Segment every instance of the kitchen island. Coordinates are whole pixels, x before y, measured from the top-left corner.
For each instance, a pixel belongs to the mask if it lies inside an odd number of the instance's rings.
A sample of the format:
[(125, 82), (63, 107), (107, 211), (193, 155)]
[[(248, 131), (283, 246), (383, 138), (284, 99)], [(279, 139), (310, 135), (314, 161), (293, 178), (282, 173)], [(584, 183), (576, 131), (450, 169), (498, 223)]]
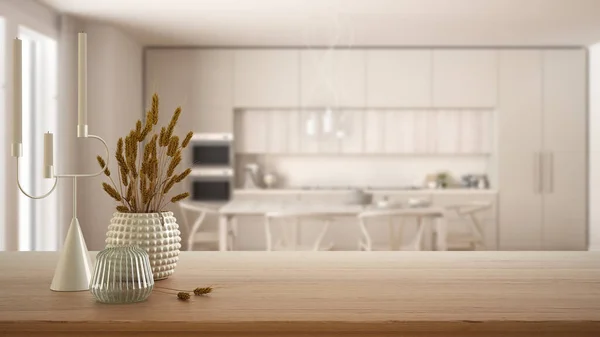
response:
[(600, 336), (600, 252), (296, 252), (183, 252), (173, 277), (155, 284), (164, 287), (191, 289), (199, 286), (214, 285), (214, 294), (184, 302), (171, 295), (155, 292), (143, 304), (109, 305), (96, 302), (89, 292), (58, 293), (48, 290), (59, 254), (51, 252), (6, 252), (0, 255), (0, 336), (140, 336), (186, 336), (341, 336), (541, 336)]

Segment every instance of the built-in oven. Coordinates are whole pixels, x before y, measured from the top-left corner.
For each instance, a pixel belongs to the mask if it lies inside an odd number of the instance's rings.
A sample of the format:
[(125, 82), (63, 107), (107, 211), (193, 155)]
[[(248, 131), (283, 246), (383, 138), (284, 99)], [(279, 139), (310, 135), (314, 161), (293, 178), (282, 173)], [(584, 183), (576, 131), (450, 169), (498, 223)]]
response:
[(192, 167), (233, 167), (233, 158), (234, 154), (233, 145), (233, 135), (229, 133), (199, 133), (193, 135), (190, 143), (192, 156)]
[(191, 199), (195, 201), (206, 202), (226, 202), (231, 199), (234, 183), (234, 176), (233, 169), (229, 168), (194, 168), (190, 174), (191, 188)]

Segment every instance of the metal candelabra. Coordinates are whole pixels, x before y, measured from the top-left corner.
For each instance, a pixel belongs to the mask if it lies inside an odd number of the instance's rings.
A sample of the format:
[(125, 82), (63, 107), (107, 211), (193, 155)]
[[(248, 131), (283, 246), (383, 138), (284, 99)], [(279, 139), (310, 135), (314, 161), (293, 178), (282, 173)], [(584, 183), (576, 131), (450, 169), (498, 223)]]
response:
[(44, 135), (44, 178), (54, 178), (54, 183), (49, 192), (39, 196), (34, 196), (24, 191), (19, 179), (19, 158), (23, 155), (22, 136), (22, 43), (17, 37), (14, 41), (13, 50), (13, 64), (14, 68), (13, 75), (14, 114), (13, 121), (13, 140), (11, 150), (12, 156), (16, 158), (17, 168), (17, 182), (19, 190), (30, 199), (43, 199), (50, 195), (56, 188), (60, 178), (73, 178), (73, 216), (59, 259), (50, 288), (55, 291), (79, 291), (88, 290), (91, 278), (91, 262), (77, 216), (77, 178), (96, 177), (103, 173), (109, 164), (109, 149), (107, 144), (101, 137), (88, 134), (87, 111), (87, 35), (82, 31), (78, 36), (78, 115), (77, 138), (93, 138), (101, 141), (106, 150), (106, 157), (105, 164), (99, 172), (88, 174), (55, 174), (53, 162), (53, 135), (49, 133)]
[(54, 183), (51, 189), (46, 193), (39, 196), (34, 196), (26, 192), (21, 185), (19, 178), (19, 159), (22, 155), (22, 144), (18, 143), (12, 145), (12, 155), (16, 158), (17, 168), (17, 182), (19, 190), (25, 195), (32, 199), (42, 199), (48, 197), (56, 188), (58, 184), (58, 179), (73, 178), (73, 213), (71, 222), (55, 272), (53, 280), (50, 288), (55, 291), (79, 291), (88, 290), (91, 277), (91, 262), (77, 216), (77, 178), (95, 177), (102, 174), (109, 164), (109, 149), (107, 143), (100, 137), (95, 135), (87, 134), (87, 124), (84, 127), (78, 126), (78, 138), (91, 138), (99, 140), (104, 145), (106, 152), (106, 158), (104, 167), (98, 172), (89, 174), (54, 174), (54, 169), (53, 165), (45, 165), (44, 170), (44, 178), (54, 178)]

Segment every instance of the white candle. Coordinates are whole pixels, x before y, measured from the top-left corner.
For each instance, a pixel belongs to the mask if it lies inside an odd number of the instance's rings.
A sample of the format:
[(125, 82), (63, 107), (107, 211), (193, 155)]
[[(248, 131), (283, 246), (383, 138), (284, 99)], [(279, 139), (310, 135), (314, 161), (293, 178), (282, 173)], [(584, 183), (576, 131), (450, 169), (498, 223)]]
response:
[(44, 165), (47, 166), (52, 166), (53, 164), (53, 134), (49, 132), (48, 132), (44, 134)]
[(16, 38), (14, 41), (13, 56), (13, 90), (14, 94), (13, 105), (13, 144), (22, 144), (22, 43), (20, 39)]
[(53, 154), (53, 134), (49, 132), (44, 134), (44, 178), (52, 178)]
[(80, 128), (87, 125), (87, 37), (86, 33), (79, 33), (78, 36), (78, 125)]

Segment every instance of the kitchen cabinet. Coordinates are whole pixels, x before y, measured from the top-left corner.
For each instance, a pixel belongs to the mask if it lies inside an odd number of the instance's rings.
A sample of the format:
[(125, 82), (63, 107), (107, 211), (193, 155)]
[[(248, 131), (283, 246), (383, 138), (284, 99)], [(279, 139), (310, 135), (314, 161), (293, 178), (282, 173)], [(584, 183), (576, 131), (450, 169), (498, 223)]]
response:
[(176, 107), (181, 106), (183, 111), (179, 125), (185, 125), (187, 129), (191, 128), (195, 132), (207, 132), (212, 133), (233, 132), (233, 51), (214, 49), (208, 50), (182, 49), (148, 49), (146, 56), (146, 73), (145, 90), (147, 105), (153, 93), (157, 93), (160, 99), (161, 119), (160, 123), (168, 123), (172, 112)]
[(499, 52), (499, 107), (497, 111), (498, 153), (498, 179), (501, 190), (499, 196), (499, 250), (540, 250), (542, 246), (542, 228), (543, 224), (542, 211), (543, 204), (541, 175), (542, 127), (542, 50), (504, 50)]
[(320, 140), (319, 136), (318, 131), (320, 127), (321, 120), (319, 112), (307, 110), (303, 110), (299, 112), (300, 118), (300, 124), (298, 124), (300, 136), (300, 153), (309, 154), (319, 153), (320, 145)]
[(510, 250), (585, 250), (587, 246), (587, 183), (586, 106), (586, 55), (584, 50), (578, 49), (549, 50), (509, 50), (500, 52), (498, 126), (500, 202), (500, 248)]
[(385, 111), (381, 110), (365, 110), (364, 133), (364, 148), (366, 153), (379, 153), (383, 152), (384, 144), (383, 131), (385, 127), (385, 118), (386, 116)]
[(257, 49), (255, 50), (235, 50), (234, 55), (234, 106), (240, 108), (266, 108), (299, 107), (299, 50)]
[(320, 49), (318, 50), (304, 50), (300, 51), (301, 58), (300, 67), (301, 77), (301, 107), (364, 107), (366, 102), (366, 81), (365, 50), (342, 50)]
[(543, 125), (544, 132), (543, 145), (544, 154), (543, 175), (545, 179), (544, 186), (544, 207), (543, 248), (550, 250), (583, 250), (587, 249), (587, 129), (587, 66), (586, 51), (582, 49), (576, 50), (545, 50), (543, 56), (544, 78), (543, 85), (543, 108), (544, 112)]
[(300, 131), (299, 123), (300, 113), (296, 111), (268, 110), (238, 110), (235, 114), (236, 153), (257, 154), (283, 154), (296, 153), (300, 152)]
[(269, 130), (268, 125), (270, 117), (269, 113), (265, 111), (247, 110), (237, 111), (235, 119), (235, 141), (236, 153), (257, 154), (266, 153), (269, 148), (268, 144)]
[(348, 154), (354, 154), (363, 153), (364, 133), (363, 123), (364, 121), (364, 112), (361, 110), (347, 110), (342, 112), (342, 115), (340, 119), (340, 123), (344, 132), (343, 138), (339, 140), (339, 148), (341, 153)]
[(229, 50), (196, 50), (194, 53), (194, 62), (195, 66), (192, 71), (193, 81), (191, 89), (187, 96), (192, 103), (194, 108), (193, 113), (195, 120), (193, 125), (197, 128), (197, 132), (230, 133), (233, 131), (233, 51)]
[(438, 49), (433, 51), (433, 106), (442, 108), (455, 107), (465, 108), (472, 107), (495, 107), (497, 102), (496, 96), (497, 88), (496, 84), (497, 62), (497, 50), (474, 50), (468, 49), (452, 50)]
[(406, 107), (430, 107), (432, 103), (432, 50), (392, 50), (386, 49), (384, 50), (367, 50), (367, 106), (375, 108)]
[(189, 68), (194, 66), (196, 54), (188, 50), (179, 49), (169, 50), (151, 50), (147, 51), (145, 70), (146, 74), (145, 89), (145, 96), (144, 109), (150, 108), (151, 98), (154, 93), (158, 94), (160, 101), (160, 108), (163, 113), (159, 114), (159, 124), (167, 124), (175, 107), (181, 106), (184, 112), (181, 117), (182, 124), (193, 125), (193, 114), (187, 112), (194, 109), (189, 98), (189, 94), (193, 85), (193, 75)]
[(297, 127), (291, 127), (289, 120), (292, 115), (284, 111), (280, 111), (274, 110), (272, 111), (265, 111), (266, 117), (267, 128), (266, 132), (267, 136), (267, 145), (266, 147), (267, 153), (276, 154), (288, 153), (290, 146), (290, 137), (293, 132), (297, 131)]
[[(407, 125), (408, 119), (404, 118), (405, 113), (401, 114), (391, 110), (383, 110), (381, 116), (384, 122), (381, 137), (383, 137), (383, 146), (380, 150), (381, 152), (392, 153), (399, 153), (405, 151), (412, 152), (412, 148), (406, 149), (406, 140), (409, 140), (413, 135), (412, 128), (407, 128), (410, 130), (404, 130), (404, 126)], [(411, 126), (415, 124), (411, 123)], [(411, 113), (410, 117), (412, 117)]]

